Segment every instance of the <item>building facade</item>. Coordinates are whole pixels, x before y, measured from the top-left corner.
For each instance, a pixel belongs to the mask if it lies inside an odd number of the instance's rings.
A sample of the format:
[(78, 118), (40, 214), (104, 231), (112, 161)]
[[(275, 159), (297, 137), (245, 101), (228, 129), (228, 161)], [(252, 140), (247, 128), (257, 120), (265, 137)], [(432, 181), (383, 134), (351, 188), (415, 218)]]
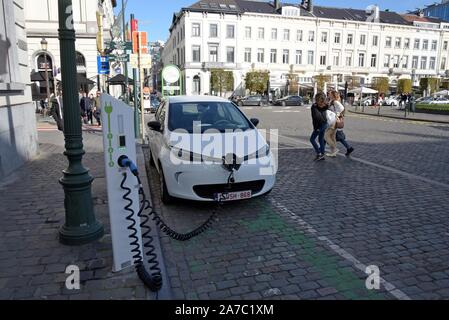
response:
[[(60, 53), (58, 35), (58, 0), (25, 0), (25, 14), (27, 31), (28, 57), (29, 66), (32, 71), (45, 75), (44, 53), (41, 44), (42, 38), (45, 38), (48, 43), (47, 58), (47, 68), (52, 71), (49, 75), (51, 79), (50, 84), (51, 92), (53, 92), (55, 82), (53, 78), (60, 79)], [(85, 85), (81, 88), (96, 90), (97, 76), (97, 58), (98, 54), (97, 45), (98, 22), (97, 21), (97, 11), (101, 12), (103, 16), (104, 40), (106, 42), (111, 40), (111, 29), (114, 23), (114, 14), (113, 9), (116, 5), (116, 0), (73, 0), (74, 25), (76, 33), (77, 67), (77, 71), (81, 80), (86, 78), (95, 83), (89, 85)], [(44, 82), (36, 82), (37, 86), (33, 92), (33, 96), (46, 95), (46, 88)]]
[(449, 0), (443, 0), (439, 3), (436, 3), (426, 6), (422, 11), (425, 17), (434, 17), (439, 18), (443, 20), (449, 21)]
[(149, 45), (149, 51), (152, 58), (152, 67), (150, 71), (150, 79), (149, 83), (152, 87), (153, 91), (161, 92), (161, 83), (162, 83), (160, 75), (162, 70), (162, 52), (164, 48), (164, 42), (159, 40), (160, 41), (150, 42)]
[(213, 94), (210, 89), (210, 71), (216, 67), (234, 72), (234, 89), (244, 86), (245, 73), (252, 70), (268, 70), (270, 74), (270, 88), (279, 92), (286, 87), (289, 72), (295, 74), (301, 86), (310, 87), (314, 85), (314, 77), (321, 74), (327, 76), (332, 84), (338, 83), (342, 85), (351, 78), (358, 77), (361, 84), (369, 85), (374, 77), (388, 77), (393, 85), (401, 78), (411, 78), (416, 87), (421, 77), (443, 77), (448, 67), (449, 24), (437, 19), (421, 19), (416, 15), (403, 16), (394, 12), (382, 11), (375, 7), (370, 8), (370, 14), (363, 10), (333, 8), (314, 6), (311, 0), (287, 5), (278, 2), (258, 2), (239, 0), (203, 0), (183, 9), (173, 17), (169, 38), (163, 52), (163, 64), (177, 64), (182, 71), (186, 86), (185, 94)]
[(0, 0), (0, 180), (6, 176), (36, 155), (38, 146), (35, 113), (35, 109), (32, 103), (29, 74), (24, 9), (24, 0)]

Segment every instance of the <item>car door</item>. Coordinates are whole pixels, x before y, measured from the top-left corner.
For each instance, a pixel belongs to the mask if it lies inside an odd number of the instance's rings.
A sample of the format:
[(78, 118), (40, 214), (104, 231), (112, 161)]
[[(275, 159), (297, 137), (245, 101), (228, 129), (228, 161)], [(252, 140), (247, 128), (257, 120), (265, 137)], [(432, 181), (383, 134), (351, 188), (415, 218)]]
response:
[(157, 163), (163, 142), (163, 131), (165, 130), (164, 125), (165, 127), (165, 117), (167, 105), (169, 103), (165, 102), (162, 102), (162, 103), (158, 109), (155, 116), (155, 120), (160, 122), (161, 126), (162, 132), (158, 132), (153, 130), (150, 130), (150, 141), (149, 141), (152, 154), (155, 161), (155, 163)]

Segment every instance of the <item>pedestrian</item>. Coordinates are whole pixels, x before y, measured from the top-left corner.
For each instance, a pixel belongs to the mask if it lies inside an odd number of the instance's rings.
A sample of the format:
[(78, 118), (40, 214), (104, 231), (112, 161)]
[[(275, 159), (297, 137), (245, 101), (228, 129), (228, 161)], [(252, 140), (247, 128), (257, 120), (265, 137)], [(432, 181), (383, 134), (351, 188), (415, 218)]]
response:
[(63, 131), (64, 129), (62, 118), (62, 107), (60, 101), (61, 101), (60, 97), (62, 93), (58, 92), (58, 95), (52, 94), (51, 97), (50, 102), (51, 100), (50, 114), (54, 119), (57, 125), (59, 131)]
[(92, 126), (93, 124), (93, 101), (94, 97), (93, 94), (89, 94), (91, 95), (86, 99), (86, 106), (88, 121)]
[(330, 109), (336, 112), (337, 117), (336, 128), (336, 132), (335, 139), (336, 137), (336, 142), (340, 142), (346, 149), (346, 154), (344, 154), (348, 157), (353, 153), (355, 149), (347, 142), (345, 134), (343, 130), (344, 126), (344, 119), (345, 109), (343, 105), (339, 102), (339, 96), (337, 95), (333, 95), (334, 100)]
[(87, 113), (87, 100), (86, 93), (84, 92), (81, 93), (80, 106), (81, 116), (84, 123), (85, 124), (89, 123), (88, 122)]
[(329, 92), (328, 98), (330, 102), (328, 111), (327, 112), (328, 127), (325, 133), (325, 142), (329, 145), (330, 149), (330, 153), (325, 155), (331, 157), (336, 157), (339, 151), (337, 148), (336, 134), (337, 130), (337, 122), (340, 118), (345, 109), (343, 105), (341, 104), (340, 100), (340, 96), (338, 92), (334, 90)]
[(98, 126), (101, 126), (101, 102), (100, 100), (101, 92), (97, 90), (96, 97), (94, 97), (92, 101), (93, 107), (93, 114), (96, 120)]
[[(326, 143), (324, 137), (326, 130), (328, 126), (326, 114), (328, 109), (328, 106), (326, 102), (326, 95), (320, 91), (315, 97), (315, 102), (312, 106), (311, 111), (313, 126), (313, 132), (310, 138), (310, 141), (316, 153), (315, 161), (320, 161), (325, 159), (325, 149)], [(316, 141), (317, 137), (319, 142), (319, 147)]]

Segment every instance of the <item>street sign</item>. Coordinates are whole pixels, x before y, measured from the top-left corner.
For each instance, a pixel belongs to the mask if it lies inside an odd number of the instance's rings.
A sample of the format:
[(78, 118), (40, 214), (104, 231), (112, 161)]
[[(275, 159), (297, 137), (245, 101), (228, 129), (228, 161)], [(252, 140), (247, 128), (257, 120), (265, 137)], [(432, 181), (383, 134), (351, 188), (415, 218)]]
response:
[(139, 46), (138, 39), (140, 40), (140, 46), (141, 54), (146, 54), (148, 53), (148, 49), (147, 32), (144, 32), (134, 31), (132, 35), (133, 53), (138, 53)]
[(164, 90), (170, 91), (175, 90), (180, 90), (180, 86), (164, 86), (163, 89)]
[(109, 74), (110, 72), (109, 58), (106, 56), (97, 56), (97, 60), (98, 74)]
[[(151, 59), (151, 55), (147, 54), (142, 54), (140, 57), (140, 64), (141, 68), (151, 68), (152, 64), (151, 66), (152, 61)], [(139, 59), (138, 54), (131, 54), (130, 57), (130, 63), (133, 68), (137, 68), (139, 67), (138, 62), (139, 62), (138, 59)]]
[(176, 66), (172, 65), (168, 65), (163, 69), (162, 74), (163, 79), (168, 83), (176, 83), (180, 78), (180, 71)]
[(120, 51), (128, 50), (132, 50), (132, 42), (125, 42), (121, 40), (117, 41), (111, 41), (111, 43), (109, 45), (110, 48), (114, 50), (122, 50)]
[(127, 54), (119, 54), (115, 55), (110, 55), (109, 57), (109, 61), (114, 62), (129, 62), (129, 55)]

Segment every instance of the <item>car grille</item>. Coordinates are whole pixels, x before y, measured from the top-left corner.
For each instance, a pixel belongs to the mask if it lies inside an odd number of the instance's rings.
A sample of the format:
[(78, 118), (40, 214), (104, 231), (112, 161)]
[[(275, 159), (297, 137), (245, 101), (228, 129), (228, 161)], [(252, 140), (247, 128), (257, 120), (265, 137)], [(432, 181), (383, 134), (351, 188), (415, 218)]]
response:
[(234, 192), (247, 191), (251, 190), (253, 195), (259, 193), (263, 188), (265, 184), (265, 180), (258, 180), (254, 181), (236, 183), (232, 184), (229, 189), (228, 184), (203, 185), (197, 185), (193, 187), (194, 192), (201, 198), (214, 199), (214, 195), (217, 193), (230, 192)]

